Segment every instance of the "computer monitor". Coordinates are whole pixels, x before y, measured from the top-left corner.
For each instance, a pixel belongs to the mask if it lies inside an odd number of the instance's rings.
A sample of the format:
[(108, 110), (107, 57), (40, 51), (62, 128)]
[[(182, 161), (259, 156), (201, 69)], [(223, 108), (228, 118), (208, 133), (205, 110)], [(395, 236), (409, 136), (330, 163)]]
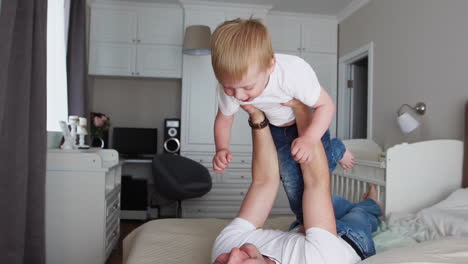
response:
[(122, 157), (127, 158), (141, 158), (154, 157), (157, 153), (157, 128), (143, 128), (121, 127), (113, 127), (113, 149), (117, 150)]

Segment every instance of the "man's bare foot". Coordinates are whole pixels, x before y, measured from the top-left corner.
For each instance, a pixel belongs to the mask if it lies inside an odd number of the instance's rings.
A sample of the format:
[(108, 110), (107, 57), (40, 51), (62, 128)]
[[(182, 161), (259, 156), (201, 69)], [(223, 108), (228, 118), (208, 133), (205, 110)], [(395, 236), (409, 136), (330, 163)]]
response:
[(345, 170), (353, 168), (355, 164), (355, 158), (353, 154), (347, 149), (346, 150), (342, 158), (339, 162), (340, 166)]
[(373, 200), (378, 204), (382, 211), (383, 213), (383, 208), (382, 204), (378, 201), (378, 197), (377, 186), (374, 184), (370, 184), (368, 188), (368, 192), (367, 192), (363, 194), (363, 198), (364, 200), (368, 199), (372, 199)]

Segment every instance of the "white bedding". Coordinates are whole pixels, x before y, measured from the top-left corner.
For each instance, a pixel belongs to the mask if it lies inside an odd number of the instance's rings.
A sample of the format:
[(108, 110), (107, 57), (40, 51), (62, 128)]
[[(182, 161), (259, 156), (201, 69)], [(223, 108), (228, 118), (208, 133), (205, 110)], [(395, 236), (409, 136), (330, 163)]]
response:
[(396, 248), (376, 255), (367, 259), (362, 262), (364, 264), (401, 264), (405, 263), (409, 264), (424, 263), (436, 263), (440, 264), (445, 263), (456, 263), (463, 264), (468, 263), (468, 238), (455, 238), (451, 237), (437, 240), (429, 241), (402, 248)]
[(390, 215), (388, 219), (380, 226), (378, 231), (374, 235), (374, 239), (376, 246), (376, 251), (379, 253), (394, 248), (404, 247), (427, 241), (439, 239), (446, 237), (468, 237), (468, 189), (459, 189), (455, 191), (444, 200), (434, 205), (424, 209), (415, 214)]

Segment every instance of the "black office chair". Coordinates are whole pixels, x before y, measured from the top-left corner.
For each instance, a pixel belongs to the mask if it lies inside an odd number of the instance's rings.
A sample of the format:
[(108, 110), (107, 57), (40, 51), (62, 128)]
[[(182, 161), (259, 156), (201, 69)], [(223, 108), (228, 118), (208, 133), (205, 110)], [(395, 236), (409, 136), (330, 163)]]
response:
[(182, 214), (182, 200), (193, 198), (200, 197), (210, 191), (212, 186), (212, 179), (206, 167), (195, 161), (188, 158), (172, 154), (160, 154), (154, 158), (152, 163), (155, 188), (158, 193), (165, 198), (170, 200), (174, 200), (178, 201), (177, 214), (178, 219)]

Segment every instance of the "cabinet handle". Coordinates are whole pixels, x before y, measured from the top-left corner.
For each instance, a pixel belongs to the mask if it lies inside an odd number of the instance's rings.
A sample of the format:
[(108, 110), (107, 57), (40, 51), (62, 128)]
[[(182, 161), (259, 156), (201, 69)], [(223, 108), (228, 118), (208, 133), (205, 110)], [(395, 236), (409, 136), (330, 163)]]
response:
[(301, 48), (297, 48), (298, 51), (301, 51)]
[(138, 38), (137, 43), (140, 43), (142, 41), (139, 39)]
[(302, 48), (302, 51), (305, 51), (306, 49), (307, 48)]
[(241, 178), (244, 179), (244, 177), (245, 176), (241, 175)]
[(135, 75), (138, 76), (139, 76), (139, 72), (135, 72)]
[(132, 42), (135, 43), (137, 41), (134, 39), (132, 39)]
[(241, 163), (245, 163), (245, 160), (241, 160)]
[(240, 192), (240, 195), (244, 195), (244, 192)]
[(200, 159), (199, 162), (202, 163), (203, 161), (203, 159)]

